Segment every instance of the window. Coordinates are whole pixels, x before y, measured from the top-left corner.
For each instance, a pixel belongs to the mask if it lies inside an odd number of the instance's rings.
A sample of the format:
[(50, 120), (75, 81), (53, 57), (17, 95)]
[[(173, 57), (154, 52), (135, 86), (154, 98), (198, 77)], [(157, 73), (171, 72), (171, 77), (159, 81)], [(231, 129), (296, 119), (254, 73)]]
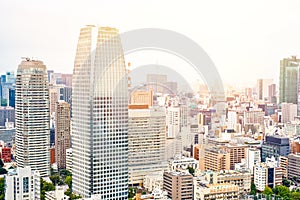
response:
[(29, 191), (29, 178), (27, 177), (23, 177), (23, 193), (28, 193)]

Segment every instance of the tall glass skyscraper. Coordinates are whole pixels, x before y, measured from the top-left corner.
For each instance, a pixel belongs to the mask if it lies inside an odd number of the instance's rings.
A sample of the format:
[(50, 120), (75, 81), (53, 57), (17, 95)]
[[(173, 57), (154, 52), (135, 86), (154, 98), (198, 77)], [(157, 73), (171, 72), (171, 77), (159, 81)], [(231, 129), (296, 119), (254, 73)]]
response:
[(20, 167), (30, 166), (32, 170), (38, 170), (42, 177), (49, 176), (50, 174), (50, 164), (49, 143), (50, 138), (49, 125), (50, 121), (49, 108), (49, 91), (47, 77), (47, 70), (42, 61), (38, 61), (26, 59), (18, 66), (16, 84), (16, 106), (15, 110), (16, 132), (16, 158), (17, 166)]
[(118, 30), (114, 28), (104, 27), (87, 26), (81, 29), (76, 54), (73, 74), (72, 97), (72, 140), (73, 162), (73, 191), (85, 197), (89, 197), (92, 195), (98, 195), (102, 199), (120, 200), (124, 199), (128, 199), (128, 81), (123, 52), (119, 35)]

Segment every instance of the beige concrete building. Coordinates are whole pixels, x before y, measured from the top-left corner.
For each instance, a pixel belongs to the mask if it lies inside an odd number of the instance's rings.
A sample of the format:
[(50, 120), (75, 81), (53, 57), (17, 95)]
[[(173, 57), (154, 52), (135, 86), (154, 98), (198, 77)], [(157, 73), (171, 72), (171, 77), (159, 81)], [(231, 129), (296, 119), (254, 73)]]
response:
[(255, 110), (252, 110), (244, 112), (244, 122), (245, 126), (247, 124), (257, 124), (255, 123), (262, 125), (264, 124), (264, 120), (265, 112), (259, 109)]
[(226, 183), (216, 184), (206, 184), (196, 183), (194, 189), (194, 200), (222, 200), (226, 199), (237, 200), (239, 199), (239, 187), (235, 185)]
[(61, 101), (57, 102), (56, 101), (55, 112), (55, 160), (57, 164), (58, 169), (65, 169), (66, 167), (66, 150), (71, 147), (70, 128), (70, 106), (67, 102)]
[(153, 106), (153, 90), (151, 89), (148, 91), (135, 91), (131, 93), (131, 104), (134, 105), (147, 105), (151, 107)]
[(244, 194), (248, 194), (250, 192), (251, 184), (251, 174), (250, 170), (240, 170), (242, 171), (228, 170), (230, 171), (216, 172), (210, 172), (206, 173), (206, 181), (207, 179), (210, 184), (232, 184), (238, 186), (240, 195)]
[(279, 164), (283, 171), (283, 177), (287, 178), (288, 176), (288, 157), (284, 156), (281, 156), (277, 159), (279, 160)]
[(59, 93), (57, 88), (53, 86), (52, 85), (49, 89), (50, 105), (50, 113), (51, 117), (52, 115), (55, 111), (56, 102), (58, 102), (59, 98)]
[(298, 179), (296, 179), (299, 184), (300, 180), (300, 154), (291, 154), (289, 155), (288, 156), (288, 179), (293, 180), (295, 176)]
[(190, 174), (186, 172), (164, 172), (163, 177), (163, 190), (167, 191), (168, 195), (168, 197), (172, 199), (173, 200), (189, 200), (193, 199), (193, 176)]
[(230, 153), (224, 151), (215, 147), (206, 147), (204, 150), (204, 170), (209, 170), (213, 171), (218, 172), (221, 170), (229, 170), (230, 168)]
[(228, 144), (224, 146), (223, 149), (230, 154), (230, 169), (233, 170), (234, 170), (235, 166), (235, 164), (240, 163), (241, 163), (242, 159), (246, 159), (247, 151), (248, 146), (244, 145), (236, 144)]

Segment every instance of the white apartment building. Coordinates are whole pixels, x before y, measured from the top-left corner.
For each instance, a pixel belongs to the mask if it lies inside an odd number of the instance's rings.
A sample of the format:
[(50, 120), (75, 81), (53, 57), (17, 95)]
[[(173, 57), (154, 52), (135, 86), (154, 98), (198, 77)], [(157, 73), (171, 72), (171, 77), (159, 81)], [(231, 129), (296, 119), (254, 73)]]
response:
[(157, 172), (149, 174), (147, 174), (144, 178), (143, 183), (143, 187), (149, 191), (150, 192), (154, 191), (156, 189), (162, 189), (163, 187), (163, 171), (159, 172)]
[(186, 127), (187, 125), (187, 115), (188, 109), (187, 111), (187, 106), (183, 105), (172, 105), (172, 106), (167, 108), (167, 124), (168, 130), (167, 137), (170, 138), (176, 138), (179, 133), (180, 132), (181, 132), (182, 127)]
[(254, 167), (256, 164), (261, 162), (261, 153), (260, 149), (256, 148), (249, 148), (247, 149), (246, 164), (246, 168), (250, 169), (251, 173), (252, 174), (253, 174), (254, 168)]
[(16, 82), (16, 109), (15, 113), (16, 127), (16, 133), (15, 137), (16, 143), (16, 158), (17, 166), (22, 168), (29, 165), (34, 170), (38, 170), (41, 176), (44, 177), (50, 175), (50, 124), (49, 101), (49, 90), (46, 65), (44, 65), (42, 61), (31, 60), (28, 58), (22, 61), (20, 65), (18, 66)]
[(11, 169), (5, 177), (5, 199), (8, 200), (39, 200), (40, 198), (40, 175), (38, 171), (37, 170), (33, 171), (30, 167), (27, 166), (24, 168), (17, 167), (19, 168), (12, 170)]
[(178, 169), (188, 169), (186, 168), (191, 167), (196, 170), (197, 169), (199, 169), (199, 161), (195, 160), (197, 159), (182, 156), (180, 155), (176, 155), (173, 159), (169, 161), (169, 169), (172, 171), (176, 171)]
[(66, 149), (66, 169), (71, 172), (72, 172), (72, 148), (68, 148), (70, 149)]
[(262, 191), (264, 191), (265, 187), (268, 186), (271, 188), (276, 187), (274, 186), (281, 185), (282, 183), (283, 171), (282, 167), (279, 166), (279, 162), (274, 160), (276, 159), (274, 157), (272, 158), (267, 158), (266, 162), (261, 163), (257, 163), (254, 167), (254, 183), (256, 186), (257, 190)]
[(147, 174), (160, 171), (167, 169), (167, 163), (165, 154), (166, 142), (165, 112), (165, 108), (158, 107), (157, 108), (143, 109), (129, 109), (128, 128), (128, 157), (129, 179), (129, 184), (141, 184)]
[(64, 187), (56, 186), (55, 190), (53, 191), (49, 191), (45, 193), (45, 200), (69, 200), (69, 197), (68, 196), (64, 194), (65, 190), (65, 188)]
[(282, 118), (281, 122), (284, 123), (285, 123), (289, 122), (294, 121), (294, 117), (297, 117), (297, 104), (287, 103), (283, 103), (281, 104), (282, 108)]

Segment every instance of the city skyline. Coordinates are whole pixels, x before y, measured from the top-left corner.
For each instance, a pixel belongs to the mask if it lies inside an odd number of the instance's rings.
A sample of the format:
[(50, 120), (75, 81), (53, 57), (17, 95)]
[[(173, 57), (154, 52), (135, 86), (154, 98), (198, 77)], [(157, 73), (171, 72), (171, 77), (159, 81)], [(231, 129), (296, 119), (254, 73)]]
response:
[(300, 2), (293, 0), (286, 2), (275, 0), (242, 2), (238, 0), (218, 1), (193, 0), (183, 3), (171, 0), (142, 2), (137, 0), (105, 0), (36, 2), (32, 0), (21, 2), (13, 0), (0, 5), (0, 17), (3, 21), (2, 27), (4, 31), (0, 32), (0, 200), (37, 200), (67, 199), (94, 200), (191, 199), (195, 200), (214, 199), (279, 199), (292, 200), (300, 199), (300, 160), (300, 58), (297, 54), (300, 50), (298, 20), (300, 16)]
[[(20, 2), (13, 1), (2, 5), (1, 18), (5, 20), (5, 16), (11, 16), (11, 20), (3, 21), (3, 28), (8, 31), (0, 33), (0, 51), (3, 56), (0, 60), (1, 72), (16, 68), (19, 58), (25, 56), (41, 59), (52, 69), (66, 73), (72, 72), (78, 29), (87, 24), (98, 24), (116, 27), (120, 28), (120, 33), (136, 29), (152, 27), (167, 29), (186, 35), (200, 45), (208, 54), (214, 62), (224, 82), (229, 84), (240, 83), (250, 84), (255, 83), (257, 78), (273, 78), (277, 84), (279, 77), (279, 61), (283, 58), (298, 54), (300, 49), (296, 39), (300, 32), (295, 25), (300, 14), (297, 10), (299, 2), (295, 1), (284, 2), (276, 1), (256, 1), (249, 3), (233, 1), (219, 2), (217, 7), (213, 2), (193, 1), (185, 5), (172, 1), (160, 2), (156, 1), (147, 2), (147, 6), (137, 1), (114, 1), (110, 2), (100, 1), (92, 1), (88, 3), (78, 2), (72, 2), (72, 11), (68, 11), (69, 2), (59, 2), (59, 7), (55, 6), (58, 2), (45, 3), (44, 7), (34, 1)], [(158, 62), (162, 59), (154, 54), (146, 64)], [(135, 65), (140, 65), (134, 58), (130, 60)], [(172, 2), (172, 10), (167, 9)], [(172, 62), (163, 64), (174, 66)], [(115, 10), (116, 16), (110, 11)], [(163, 14), (168, 10), (168, 16)], [(31, 48), (26, 48), (30, 42)], [(44, 24), (48, 25), (40, 28)], [(292, 32), (289, 27), (293, 27)], [(22, 34), (18, 34), (21, 30)]]

